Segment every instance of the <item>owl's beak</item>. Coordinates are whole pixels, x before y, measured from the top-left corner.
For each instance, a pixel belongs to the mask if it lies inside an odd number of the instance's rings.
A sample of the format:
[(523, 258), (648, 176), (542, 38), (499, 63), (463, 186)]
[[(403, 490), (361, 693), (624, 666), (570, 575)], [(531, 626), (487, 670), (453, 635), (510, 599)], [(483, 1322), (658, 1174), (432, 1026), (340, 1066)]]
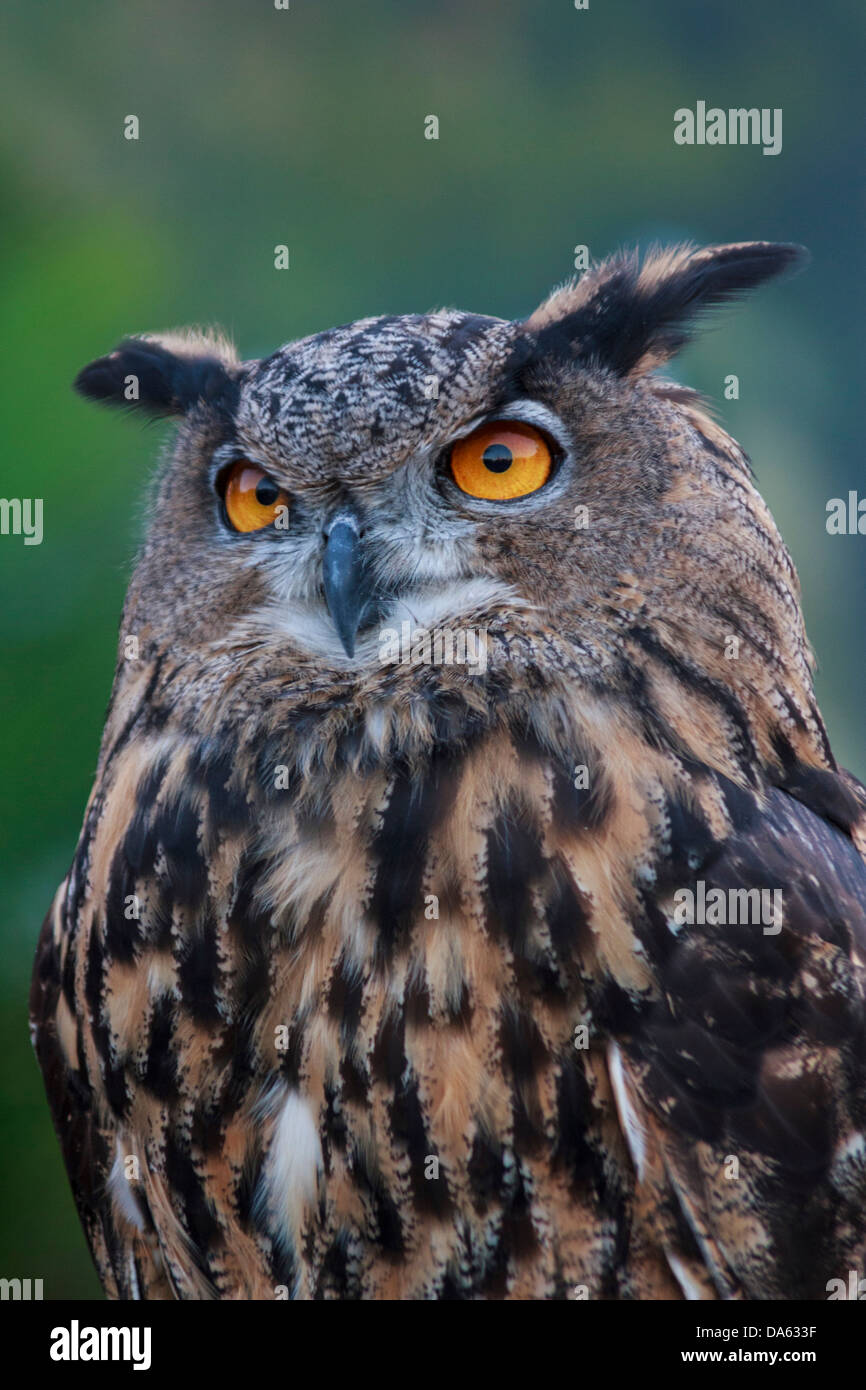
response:
[(322, 562), (324, 591), (328, 608), (338, 635), (347, 654), (353, 657), (355, 639), (367, 595), (367, 587), (358, 519), (352, 512), (341, 510), (331, 519), (326, 528), (326, 541)]

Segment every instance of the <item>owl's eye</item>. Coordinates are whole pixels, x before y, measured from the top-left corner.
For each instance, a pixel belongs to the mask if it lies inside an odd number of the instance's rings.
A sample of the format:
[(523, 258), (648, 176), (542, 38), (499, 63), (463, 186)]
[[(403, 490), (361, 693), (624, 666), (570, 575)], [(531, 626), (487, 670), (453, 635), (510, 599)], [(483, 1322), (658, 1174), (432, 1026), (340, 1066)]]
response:
[(283, 513), (280, 509), (288, 507), (288, 496), (266, 472), (256, 465), (245, 460), (240, 460), (231, 467), (226, 480), (224, 494), (224, 507), (229, 522), (236, 531), (246, 533), (258, 531), (274, 523)]
[(540, 430), (522, 422), (505, 420), (483, 424), (470, 435), (455, 442), (450, 455), (450, 467), (454, 481), (464, 493), (477, 498), (489, 500), (507, 500), (525, 496), (538, 490), (549, 478), (553, 465), (551, 447)]

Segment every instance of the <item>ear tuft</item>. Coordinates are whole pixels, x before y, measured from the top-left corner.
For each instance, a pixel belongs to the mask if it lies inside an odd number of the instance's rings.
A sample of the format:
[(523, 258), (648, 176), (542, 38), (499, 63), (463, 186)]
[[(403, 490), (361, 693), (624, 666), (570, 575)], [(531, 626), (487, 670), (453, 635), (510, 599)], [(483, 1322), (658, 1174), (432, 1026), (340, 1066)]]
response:
[(536, 356), (554, 353), (597, 363), (623, 376), (643, 374), (666, 361), (691, 339), (693, 320), (702, 312), (730, 301), (765, 281), (807, 261), (809, 255), (802, 247), (787, 244), (752, 242), (697, 249), (690, 246), (651, 250), (641, 265), (636, 253), (623, 253), (608, 260), (553, 293), (526, 322), (525, 328), (537, 338)]
[(231, 411), (236, 402), (238, 389), (237, 359), (231, 345), (221, 337), (191, 333), (125, 338), (112, 353), (89, 364), (78, 375), (74, 383), (75, 390), (88, 399), (128, 408), (140, 408), (154, 415), (181, 416), (200, 401)]

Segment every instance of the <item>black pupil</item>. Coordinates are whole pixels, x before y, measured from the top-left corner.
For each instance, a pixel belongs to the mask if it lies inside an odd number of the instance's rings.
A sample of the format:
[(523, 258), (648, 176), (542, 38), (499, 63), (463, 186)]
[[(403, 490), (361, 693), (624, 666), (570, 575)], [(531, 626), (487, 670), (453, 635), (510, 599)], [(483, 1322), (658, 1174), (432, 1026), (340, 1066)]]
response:
[(510, 467), (513, 461), (513, 456), (511, 451), (505, 444), (490, 444), (485, 450), (482, 456), (482, 461), (488, 470), (495, 473), (503, 473)]
[(255, 490), (255, 495), (258, 503), (263, 506), (270, 506), (275, 503), (279, 495), (279, 489), (272, 479), (264, 477), (258, 483)]

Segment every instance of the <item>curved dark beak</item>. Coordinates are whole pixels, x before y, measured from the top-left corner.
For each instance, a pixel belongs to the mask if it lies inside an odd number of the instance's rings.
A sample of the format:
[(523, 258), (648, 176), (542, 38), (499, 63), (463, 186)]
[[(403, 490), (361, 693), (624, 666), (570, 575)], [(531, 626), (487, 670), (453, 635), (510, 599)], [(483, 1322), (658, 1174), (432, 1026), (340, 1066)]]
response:
[(334, 516), (326, 531), (326, 543), (322, 561), (324, 589), (327, 606), (344, 649), (350, 657), (354, 655), (355, 638), (368, 594), (368, 589), (358, 520), (352, 512), (342, 511)]

